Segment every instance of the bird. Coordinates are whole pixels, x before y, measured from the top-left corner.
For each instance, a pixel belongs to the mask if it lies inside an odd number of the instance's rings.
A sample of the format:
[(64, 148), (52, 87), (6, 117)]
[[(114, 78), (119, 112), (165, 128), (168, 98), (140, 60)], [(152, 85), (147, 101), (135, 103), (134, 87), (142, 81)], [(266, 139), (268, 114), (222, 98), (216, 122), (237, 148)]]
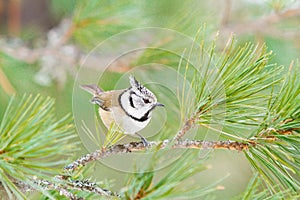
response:
[(136, 80), (134, 76), (129, 76), (130, 87), (125, 89), (119, 90), (104, 91), (95, 84), (81, 85), (81, 88), (92, 94), (93, 96), (90, 102), (99, 106), (98, 112), (103, 123), (108, 130), (112, 123), (114, 123), (124, 131), (124, 134), (132, 135), (136, 135), (140, 137), (142, 141), (145, 146), (149, 146), (148, 141), (141, 135), (138, 132), (147, 126), (151, 119), (153, 109), (162, 105), (163, 108), (164, 104), (158, 102), (156, 96), (148, 89)]

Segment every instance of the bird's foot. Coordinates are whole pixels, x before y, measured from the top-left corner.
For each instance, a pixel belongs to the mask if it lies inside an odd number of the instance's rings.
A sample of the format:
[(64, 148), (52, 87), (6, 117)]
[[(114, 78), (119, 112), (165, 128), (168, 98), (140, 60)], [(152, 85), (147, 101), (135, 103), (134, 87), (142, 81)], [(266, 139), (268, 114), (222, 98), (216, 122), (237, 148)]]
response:
[(143, 144), (146, 148), (150, 147), (152, 145), (145, 139), (147, 138), (145, 138), (141, 135), (137, 133), (135, 134), (138, 135), (140, 137)]

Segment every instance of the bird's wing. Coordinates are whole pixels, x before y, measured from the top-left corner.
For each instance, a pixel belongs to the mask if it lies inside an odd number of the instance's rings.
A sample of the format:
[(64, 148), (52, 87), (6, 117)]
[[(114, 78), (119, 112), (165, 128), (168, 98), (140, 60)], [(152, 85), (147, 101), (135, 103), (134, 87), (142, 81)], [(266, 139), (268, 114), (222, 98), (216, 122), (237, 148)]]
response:
[(104, 108), (107, 108), (109, 111), (111, 107), (116, 107), (120, 106), (119, 103), (119, 97), (123, 92), (125, 90), (113, 90), (111, 91), (104, 92), (99, 95), (99, 98), (103, 101), (103, 105), (100, 107), (103, 108), (105, 110)]

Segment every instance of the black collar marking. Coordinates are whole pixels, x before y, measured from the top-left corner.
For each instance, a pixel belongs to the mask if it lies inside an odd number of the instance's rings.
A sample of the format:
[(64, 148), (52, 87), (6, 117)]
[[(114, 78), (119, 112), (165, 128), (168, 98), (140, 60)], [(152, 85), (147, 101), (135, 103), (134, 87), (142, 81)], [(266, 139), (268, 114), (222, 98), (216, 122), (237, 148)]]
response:
[(140, 118), (137, 118), (131, 115), (129, 115), (132, 119), (137, 120), (135, 121), (143, 122), (149, 119), (149, 116), (150, 110), (144, 114), (145, 115)]
[[(121, 103), (121, 96), (130, 89), (130, 88), (126, 90), (120, 94), (118, 100), (121, 107), (126, 114), (126, 115), (135, 120), (141, 122), (143, 122), (149, 119), (149, 116), (150, 112), (153, 108), (146, 112), (141, 118), (137, 118), (129, 114), (123, 107)], [(132, 92), (130, 93), (134, 93), (134, 94), (136, 93)], [(130, 103), (131, 105), (131, 102)]]

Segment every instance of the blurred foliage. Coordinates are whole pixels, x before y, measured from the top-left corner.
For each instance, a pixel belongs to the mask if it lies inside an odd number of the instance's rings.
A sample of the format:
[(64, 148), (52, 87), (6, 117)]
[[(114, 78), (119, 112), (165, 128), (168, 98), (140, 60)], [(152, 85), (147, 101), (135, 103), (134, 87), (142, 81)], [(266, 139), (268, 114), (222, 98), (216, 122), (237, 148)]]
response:
[[(25, 93), (37, 94), (41, 94), (51, 96), (56, 99), (56, 105), (54, 105), (58, 108), (54, 111), (61, 116), (62, 116), (71, 111), (71, 104), (70, 104), (72, 97), (72, 90), (73, 82), (70, 78), (65, 86), (64, 90), (57, 90), (57, 86), (55, 84), (50, 87), (44, 87), (38, 84), (34, 79), (35, 76), (39, 67), (38, 63), (30, 64), (27, 63), (2, 53), (0, 53), (0, 68), (7, 77), (9, 82), (16, 91), (16, 95), (21, 96)], [(2, 116), (10, 97), (0, 86), (0, 101), (2, 106), (0, 106), (0, 116)]]
[(92, 47), (96, 44), (100, 43), (102, 40), (120, 32), (134, 27), (133, 24), (136, 24), (135, 19), (131, 17), (136, 15), (136, 10), (132, 2), (127, 0), (123, 1), (106, 1), (91, 0), (87, 2), (85, 1), (77, 1), (76, 8), (73, 14), (73, 27), (72, 27), (74, 31), (73, 35), (75, 40), (76, 41), (85, 46)]
[(56, 19), (61, 19), (63, 17), (72, 15), (73, 12), (75, 8), (77, 0), (51, 0), (50, 7), (51, 5), (51, 10), (53, 13), (54, 17), (58, 18)]

